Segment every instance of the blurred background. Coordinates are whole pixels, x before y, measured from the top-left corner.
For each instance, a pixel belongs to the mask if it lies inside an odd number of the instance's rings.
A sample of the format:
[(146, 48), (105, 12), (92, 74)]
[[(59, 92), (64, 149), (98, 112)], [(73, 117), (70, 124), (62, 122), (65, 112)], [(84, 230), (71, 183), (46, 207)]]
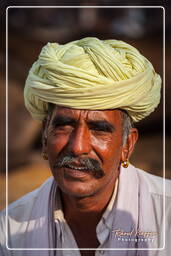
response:
[[(37, 187), (47, 178), (51, 175), (47, 161), (44, 161), (41, 156), (41, 124), (31, 118), (24, 106), (23, 95), (23, 90), (28, 71), (40, 52), (42, 47), (48, 42), (57, 42), (61, 44), (74, 40), (89, 36), (97, 37), (100, 39), (117, 39), (125, 41), (134, 46), (153, 63), (155, 70), (163, 77), (163, 9), (153, 7), (149, 8), (127, 7), (129, 5), (133, 6), (135, 3), (141, 5), (146, 5), (147, 1), (121, 1), (125, 8), (115, 7), (104, 7), (113, 5), (113, 1), (90, 0), (84, 1), (78, 0), (74, 3), (77, 7), (66, 7), (68, 1), (63, 0), (59, 7), (53, 8), (37, 8), (9, 7), (7, 12), (8, 34), (8, 145), (8, 160), (9, 186), (8, 190), (9, 196), (9, 203), (13, 201)], [(163, 176), (163, 99), (156, 111), (136, 126), (139, 130), (140, 136), (134, 153), (131, 160), (134, 165), (156, 175)], [(5, 50), (3, 45), (0, 52), (0, 85), (2, 89), (0, 101), (0, 141), (1, 145), (0, 150), (0, 210), (5, 206), (5, 107), (5, 86), (4, 67)], [(167, 82), (171, 75), (168, 69), (168, 65), (166, 65), (166, 103), (171, 93)], [(36, 1), (24, 1), (25, 6), (47, 5), (46, 1), (34, 0)], [(168, 130), (166, 136), (167, 147), (166, 154), (166, 160), (169, 159), (169, 154), (171, 142), (170, 131)], [(166, 161), (166, 177), (171, 179), (171, 165), (170, 161)], [(9, 1), (8, 5), (4, 4), (4, 7), (12, 5), (19, 5), (23, 6), (23, 1)], [(171, 120), (171, 111), (168, 107), (166, 110), (166, 118), (169, 124)], [(166, 33), (171, 27), (170, 16), (166, 24)], [(52, 6), (58, 5), (58, 1), (52, 0), (48, 3)], [(167, 51), (167, 58), (171, 57), (171, 52), (169, 48)], [(1, 36), (5, 38), (5, 29), (1, 31)], [(5, 25), (5, 10), (2, 17), (3, 22)], [(170, 36), (166, 42), (170, 43)]]

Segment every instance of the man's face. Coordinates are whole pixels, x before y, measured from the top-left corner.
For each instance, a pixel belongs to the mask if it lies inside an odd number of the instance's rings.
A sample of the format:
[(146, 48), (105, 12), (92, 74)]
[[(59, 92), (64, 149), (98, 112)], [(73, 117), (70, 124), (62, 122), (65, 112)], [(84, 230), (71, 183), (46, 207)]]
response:
[(114, 183), (119, 173), (119, 168), (121, 159), (122, 145), (122, 123), (123, 123), (121, 111), (119, 110), (94, 111), (73, 109), (60, 107), (55, 107), (50, 120), (45, 129), (44, 135), (46, 138), (45, 148), (47, 152), (51, 169), (54, 177), (61, 190), (65, 193), (77, 197), (84, 197), (93, 195), (101, 191), (106, 189), (109, 184)]

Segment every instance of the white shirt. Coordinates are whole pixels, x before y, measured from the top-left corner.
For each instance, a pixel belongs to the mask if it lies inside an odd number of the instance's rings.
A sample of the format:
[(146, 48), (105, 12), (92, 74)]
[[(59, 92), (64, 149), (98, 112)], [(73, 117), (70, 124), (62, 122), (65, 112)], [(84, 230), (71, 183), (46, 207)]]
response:
[[(132, 256), (136, 255), (140, 256), (167, 256), (171, 254), (171, 181), (166, 180), (166, 192), (164, 198), (163, 189), (163, 179), (149, 174), (130, 165), (127, 169), (121, 168), (117, 191), (115, 190), (111, 199), (96, 229), (97, 238), (101, 244), (95, 252), (96, 256), (102, 255), (117, 256)], [(7, 250), (5, 246), (6, 239), (5, 230), (5, 212), (3, 211), (0, 218), (0, 256), (41, 256), (50, 256), (54, 255), (59, 256), (81, 256), (73, 235), (64, 217), (62, 210), (59, 192), (52, 177), (39, 188), (13, 203), (8, 208), (8, 247), (13, 248), (18, 248), (21, 250)], [(44, 250), (40, 252), (40, 248), (48, 249), (53, 248), (55, 244), (60, 248), (74, 248), (78, 250)], [(166, 248), (163, 250), (156, 250), (164, 246), (164, 233), (166, 237)], [(137, 250), (134, 248), (147, 248), (153, 250)], [(163, 201), (165, 197), (165, 214), (163, 210)], [(164, 224), (164, 217), (165, 215), (166, 226)], [(124, 249), (118, 251), (112, 249)], [(38, 250), (30, 250), (29, 248), (36, 249)]]

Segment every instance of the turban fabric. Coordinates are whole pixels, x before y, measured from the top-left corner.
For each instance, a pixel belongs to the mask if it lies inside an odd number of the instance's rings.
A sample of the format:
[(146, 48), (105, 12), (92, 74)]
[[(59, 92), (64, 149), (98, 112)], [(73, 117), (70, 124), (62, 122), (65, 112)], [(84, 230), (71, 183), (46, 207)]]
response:
[(43, 47), (38, 59), (33, 65), (30, 70), (27, 78), (24, 93), (26, 107), (34, 118), (42, 121), (47, 114), (48, 110), (48, 103), (52, 103), (61, 106), (70, 108), (94, 110), (121, 109), (127, 111), (133, 121), (137, 122), (151, 113), (159, 103), (160, 99), (161, 78), (155, 71), (151, 63), (136, 49), (132, 46), (122, 41), (114, 40), (100, 40), (96, 38), (85, 38), (80, 40), (75, 41), (62, 45), (55, 43), (49, 43)]

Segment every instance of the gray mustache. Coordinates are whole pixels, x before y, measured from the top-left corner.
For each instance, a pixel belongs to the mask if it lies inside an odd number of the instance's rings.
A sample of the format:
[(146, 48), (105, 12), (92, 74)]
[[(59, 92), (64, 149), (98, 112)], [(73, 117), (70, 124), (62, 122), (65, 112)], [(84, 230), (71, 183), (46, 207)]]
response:
[(67, 156), (63, 156), (59, 157), (54, 165), (54, 168), (57, 168), (68, 167), (68, 165), (72, 165), (79, 162), (80, 165), (86, 169), (81, 170), (82, 172), (89, 173), (95, 177), (96, 178), (100, 178), (104, 176), (105, 174), (100, 165), (98, 161), (94, 159), (90, 158), (81, 158), (70, 155), (65, 155)]

